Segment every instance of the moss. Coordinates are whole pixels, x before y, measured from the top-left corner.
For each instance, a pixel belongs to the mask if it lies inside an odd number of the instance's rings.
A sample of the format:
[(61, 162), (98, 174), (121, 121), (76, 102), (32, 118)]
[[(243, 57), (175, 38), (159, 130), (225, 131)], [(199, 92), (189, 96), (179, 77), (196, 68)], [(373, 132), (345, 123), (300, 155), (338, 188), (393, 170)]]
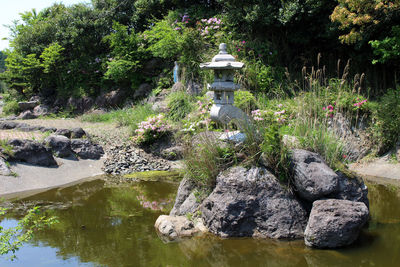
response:
[(166, 182), (178, 182), (181, 180), (182, 176), (181, 172), (175, 171), (147, 171), (143, 172), (136, 172), (129, 174), (124, 175), (123, 177), (129, 179), (144, 181), (154, 181), (161, 182), (159, 181)]

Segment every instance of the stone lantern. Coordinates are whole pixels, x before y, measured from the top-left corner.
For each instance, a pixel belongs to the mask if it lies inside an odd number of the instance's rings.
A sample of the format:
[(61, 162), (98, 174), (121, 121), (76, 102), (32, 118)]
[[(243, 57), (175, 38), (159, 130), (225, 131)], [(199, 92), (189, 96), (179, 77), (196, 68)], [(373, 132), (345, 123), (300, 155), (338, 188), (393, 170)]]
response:
[(234, 83), (234, 76), (235, 70), (243, 69), (244, 63), (236, 62), (234, 57), (227, 53), (227, 45), (223, 43), (219, 45), (219, 53), (213, 57), (212, 62), (204, 63), (199, 64), (201, 69), (205, 69), (214, 70), (214, 82), (210, 85), (208, 85), (208, 89), (214, 92), (214, 103), (211, 109), (210, 115), (212, 120), (224, 124), (228, 124), (233, 118), (239, 123), (244, 121), (247, 122), (248, 118), (244, 112), (238, 108), (233, 106), (234, 102), (234, 91), (238, 90), (240, 86)]

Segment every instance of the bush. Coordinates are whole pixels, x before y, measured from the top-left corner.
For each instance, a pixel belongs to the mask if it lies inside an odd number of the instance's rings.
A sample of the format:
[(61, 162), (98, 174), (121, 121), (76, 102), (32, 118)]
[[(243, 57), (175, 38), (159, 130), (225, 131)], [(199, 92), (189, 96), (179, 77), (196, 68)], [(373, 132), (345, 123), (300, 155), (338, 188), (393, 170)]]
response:
[(11, 100), (4, 105), (3, 109), (3, 113), (7, 115), (13, 114), (17, 114), (20, 110), (18, 104), (19, 103), (15, 100)]
[(159, 139), (168, 133), (170, 128), (165, 119), (163, 114), (160, 114), (156, 116), (151, 116), (146, 119), (146, 120), (139, 123), (138, 127), (135, 131), (136, 135), (133, 140), (138, 144), (142, 145), (146, 144), (150, 144)]
[(255, 109), (256, 107), (256, 100), (254, 96), (251, 92), (242, 90), (235, 92), (235, 101), (234, 105), (242, 110), (247, 113), (250, 113), (250, 111)]
[(167, 105), (169, 109), (168, 116), (171, 120), (176, 121), (174, 122), (179, 121), (185, 118), (193, 109), (193, 104), (191, 101), (191, 97), (187, 94), (184, 92), (176, 92), (169, 95), (167, 101), (168, 101), (168, 105)]
[(373, 106), (374, 110), (373, 111), (373, 131), (374, 139), (377, 143), (379, 151), (383, 153), (390, 149), (394, 147), (399, 140), (400, 136), (400, 86), (395, 90), (389, 90), (380, 100), (377, 104)]

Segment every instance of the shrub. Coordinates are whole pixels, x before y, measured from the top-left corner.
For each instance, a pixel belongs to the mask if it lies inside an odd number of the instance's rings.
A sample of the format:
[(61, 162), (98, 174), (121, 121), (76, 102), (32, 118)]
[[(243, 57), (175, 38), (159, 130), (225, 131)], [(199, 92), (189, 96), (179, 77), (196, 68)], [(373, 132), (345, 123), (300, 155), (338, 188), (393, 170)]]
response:
[(167, 123), (165, 119), (163, 114), (160, 114), (156, 116), (151, 116), (146, 119), (146, 120), (139, 123), (138, 127), (135, 131), (136, 135), (133, 140), (137, 143), (142, 145), (144, 144), (148, 144), (152, 143), (158, 139), (165, 135), (169, 132), (170, 127)]
[(17, 114), (20, 110), (18, 104), (19, 103), (15, 100), (11, 100), (4, 105), (3, 109), (3, 113), (7, 115), (13, 114)]
[(256, 107), (256, 100), (254, 96), (251, 92), (242, 90), (235, 92), (235, 106), (241, 109), (247, 113), (250, 113), (250, 111), (255, 109)]
[(400, 136), (400, 86), (395, 90), (390, 90), (382, 97), (378, 103), (373, 106), (373, 130), (374, 140), (376, 140), (379, 149), (381, 153), (385, 152), (395, 146), (399, 140)]
[(176, 92), (169, 95), (167, 101), (168, 101), (168, 105), (167, 105), (169, 109), (168, 116), (171, 120), (175, 121), (179, 121), (185, 118), (193, 109), (194, 108), (189, 95), (184, 92)]

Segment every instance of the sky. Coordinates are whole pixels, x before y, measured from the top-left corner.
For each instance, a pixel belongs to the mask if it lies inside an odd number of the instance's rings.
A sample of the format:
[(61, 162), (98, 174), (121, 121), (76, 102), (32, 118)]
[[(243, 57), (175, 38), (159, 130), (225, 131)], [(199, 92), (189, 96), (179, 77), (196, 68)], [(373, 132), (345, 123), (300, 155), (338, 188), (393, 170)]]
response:
[(52, 5), (54, 2), (61, 3), (68, 5), (72, 5), (78, 3), (90, 3), (90, 0), (0, 0), (0, 51), (5, 49), (9, 47), (9, 44), (7, 40), (3, 40), (3, 38), (8, 38), (9, 34), (9, 29), (3, 25), (11, 25), (13, 21), (20, 18), (19, 13), (22, 13), (26, 11), (31, 11), (34, 7), (39, 14), (40, 9), (41, 10)]

